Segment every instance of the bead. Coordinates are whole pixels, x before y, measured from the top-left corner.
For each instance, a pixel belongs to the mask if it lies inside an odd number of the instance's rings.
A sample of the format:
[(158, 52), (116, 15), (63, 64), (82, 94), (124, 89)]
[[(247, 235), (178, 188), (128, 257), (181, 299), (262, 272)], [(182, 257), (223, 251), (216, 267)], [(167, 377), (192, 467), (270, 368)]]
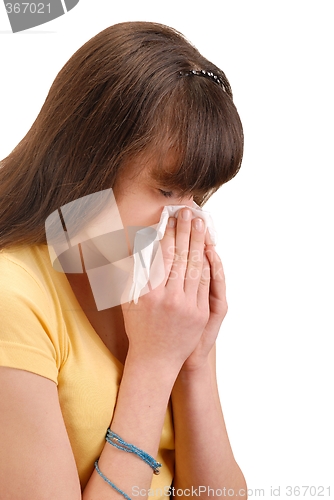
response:
[(180, 76), (193, 76), (191, 75), (198, 76), (203, 76), (210, 79), (214, 82), (218, 84), (224, 91), (226, 90), (224, 85), (221, 79), (216, 75), (213, 72), (205, 70), (197, 70), (193, 69), (185, 72), (181, 71), (179, 72)]
[(105, 438), (108, 443), (123, 451), (130, 453), (134, 453), (136, 455), (148, 465), (152, 468), (154, 473), (156, 474), (160, 472), (159, 469), (162, 465), (161, 463), (157, 462), (154, 458), (144, 451), (131, 444), (126, 442), (120, 437), (109, 429), (107, 431), (106, 438)]
[(97, 472), (107, 484), (120, 494), (127, 500), (131, 500), (131, 499), (125, 492), (120, 489), (112, 482), (105, 476), (99, 468), (98, 464), (98, 460), (96, 461), (95, 461), (94, 465)]

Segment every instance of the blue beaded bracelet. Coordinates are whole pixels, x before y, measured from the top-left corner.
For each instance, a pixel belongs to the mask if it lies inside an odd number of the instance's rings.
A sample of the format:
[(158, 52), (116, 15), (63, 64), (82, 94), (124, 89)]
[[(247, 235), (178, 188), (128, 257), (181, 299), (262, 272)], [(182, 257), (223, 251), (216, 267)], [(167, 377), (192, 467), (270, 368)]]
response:
[(102, 478), (106, 483), (119, 493), (127, 500), (132, 500), (127, 494), (120, 489), (105, 476), (99, 468), (98, 464), (98, 460), (96, 461), (95, 461), (94, 465), (97, 472)]
[(158, 475), (160, 472), (159, 468), (163, 465), (154, 459), (154, 458), (144, 451), (131, 444), (126, 442), (120, 437), (115, 433), (109, 429), (108, 430), (106, 436), (106, 441), (113, 446), (123, 451), (130, 453), (134, 453), (152, 468), (155, 475)]

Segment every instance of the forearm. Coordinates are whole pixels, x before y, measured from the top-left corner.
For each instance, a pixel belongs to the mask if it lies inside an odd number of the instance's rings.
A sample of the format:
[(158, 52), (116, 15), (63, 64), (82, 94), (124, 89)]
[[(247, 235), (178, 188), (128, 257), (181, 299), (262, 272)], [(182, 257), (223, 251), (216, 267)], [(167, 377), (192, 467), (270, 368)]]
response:
[[(241, 489), (246, 490), (246, 484), (243, 476), (234, 458), (229, 441), (220, 404), (215, 375), (208, 361), (204, 367), (193, 372), (180, 373), (173, 388), (172, 397), (175, 437), (175, 458), (176, 462), (174, 483), (175, 492), (178, 488), (184, 490), (204, 486), (216, 489), (233, 489), (236, 497)], [(205, 491), (201, 496), (205, 499)]]
[[(177, 373), (162, 367), (154, 366), (154, 360), (150, 363), (132, 358), (128, 355), (125, 365), (114, 414), (111, 425), (112, 430), (127, 442), (132, 444), (156, 458), (166, 411), (170, 395)], [(131, 498), (133, 486), (148, 491), (151, 484), (153, 472), (150, 466), (133, 453), (128, 453), (106, 443), (99, 460), (99, 467), (103, 474)], [(121, 499), (119, 493), (110, 486), (94, 471), (83, 493), (83, 500)]]

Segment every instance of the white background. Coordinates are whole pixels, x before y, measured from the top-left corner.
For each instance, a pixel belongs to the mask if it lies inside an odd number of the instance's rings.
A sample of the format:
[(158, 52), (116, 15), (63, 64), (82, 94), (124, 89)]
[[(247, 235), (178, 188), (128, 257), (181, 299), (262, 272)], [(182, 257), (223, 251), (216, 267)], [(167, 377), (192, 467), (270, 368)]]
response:
[(199, 4), (189, 0), (141, 1), (80, 0), (79, 4), (67, 14), (49, 23), (21, 33), (12, 34), (4, 7), (0, 4), (0, 159), (8, 154), (31, 126), (57, 73), (77, 48), (102, 29), (116, 22), (134, 20), (156, 21), (172, 26), (186, 35), (202, 53), (225, 71), (231, 83), (235, 102), (244, 124), (245, 150), (243, 165), (237, 177), (221, 189), (207, 206), (214, 216), (219, 235), (219, 248), (226, 274), (229, 308), (218, 342), (219, 388), (230, 438), (237, 460), (245, 475), (251, 496), (259, 496), (255, 489), (265, 489), (265, 498), (270, 498), (270, 487), (280, 488), (280, 496), (285, 498), (286, 486), (330, 486), (334, 496), (333, 426), (333, 354), (331, 338), (334, 332), (333, 308), (333, 153), (333, 1), (211, 0)]

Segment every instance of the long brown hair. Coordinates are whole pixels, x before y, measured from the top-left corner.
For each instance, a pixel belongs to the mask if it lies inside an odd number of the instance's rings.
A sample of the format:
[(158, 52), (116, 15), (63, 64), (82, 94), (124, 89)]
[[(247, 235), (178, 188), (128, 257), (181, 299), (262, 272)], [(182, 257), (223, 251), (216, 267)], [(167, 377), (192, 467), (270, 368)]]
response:
[[(157, 155), (156, 167), (152, 173), (161, 183), (184, 193), (193, 193), (197, 202), (201, 204), (219, 187), (236, 175), (240, 167), (243, 153), (243, 133), (239, 115), (233, 103), (230, 85), (223, 72), (203, 57), (180, 33), (163, 25), (146, 22), (128, 22), (109, 27), (90, 40), (75, 53), (58, 74), (38, 116), (28, 133), (7, 158), (0, 163), (0, 248), (16, 245), (45, 243), (45, 220), (51, 213), (69, 202), (113, 186), (120, 171), (131, 159), (140, 155)], [(223, 87), (214, 82), (212, 78), (197, 76), (181, 76), (193, 69), (211, 71), (223, 81)], [(166, 161), (172, 151), (173, 165)]]

